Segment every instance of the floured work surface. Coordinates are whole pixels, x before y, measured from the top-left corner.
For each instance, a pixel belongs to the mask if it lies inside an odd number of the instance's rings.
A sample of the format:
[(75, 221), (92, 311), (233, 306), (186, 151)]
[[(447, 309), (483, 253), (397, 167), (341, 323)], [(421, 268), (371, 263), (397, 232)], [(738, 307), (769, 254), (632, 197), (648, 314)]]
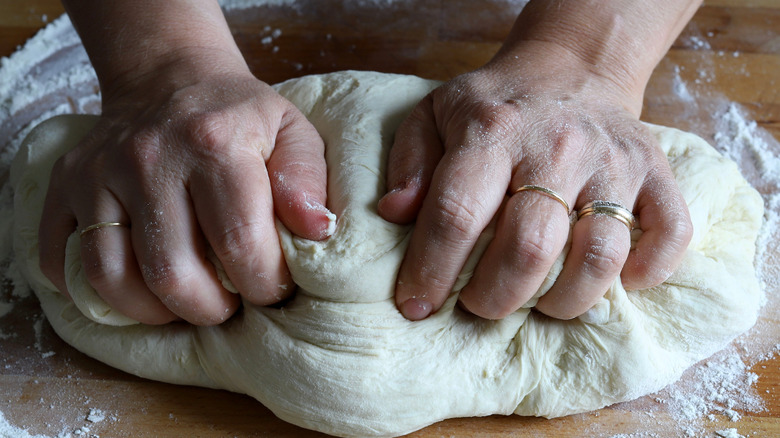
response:
[[(66, 249), (66, 278), (75, 304), (64, 298), (39, 271), (37, 233), (50, 171), (57, 158), (78, 143), (97, 120), (91, 116), (58, 117), (43, 123), (27, 137), (10, 171), (14, 194), (14, 250), (21, 270), (40, 299), (47, 317), (62, 338), (94, 358), (139, 376), (174, 383), (227, 389), (252, 395), (281, 418), (304, 427), (340, 436), (391, 436), (410, 432), (445, 418), (508, 414), (554, 417), (590, 411), (655, 392), (678, 379), (685, 369), (719, 350), (749, 328), (757, 319), (761, 294), (753, 266), (755, 243), (764, 213), (760, 195), (743, 179), (734, 163), (722, 157), (700, 138), (669, 128), (649, 126), (667, 156), (691, 212), (695, 233), (682, 265), (665, 283), (655, 288), (627, 293), (617, 280), (591, 311), (572, 321), (559, 321), (531, 311), (533, 302), (501, 321), (485, 321), (455, 308), (456, 291), (441, 310), (424, 321), (406, 321), (395, 308), (392, 297), (396, 274), (412, 228), (387, 223), (376, 214), (375, 206), (385, 190), (384, 163), (396, 128), (418, 101), (439, 84), (416, 77), (352, 71), (290, 80), (275, 87), (312, 121), (325, 142), (328, 167), (328, 207), (339, 218), (335, 234), (322, 243), (296, 238), (278, 224), (286, 261), (299, 288), (294, 299), (280, 309), (249, 306), (225, 324), (209, 328), (180, 324), (144, 327), (116, 314), (92, 290), (81, 267), (79, 234), (74, 231)], [(462, 287), (493, 234), (490, 228), (483, 233), (454, 290)], [(555, 279), (565, 257), (564, 251), (537, 295), (542, 295)]]

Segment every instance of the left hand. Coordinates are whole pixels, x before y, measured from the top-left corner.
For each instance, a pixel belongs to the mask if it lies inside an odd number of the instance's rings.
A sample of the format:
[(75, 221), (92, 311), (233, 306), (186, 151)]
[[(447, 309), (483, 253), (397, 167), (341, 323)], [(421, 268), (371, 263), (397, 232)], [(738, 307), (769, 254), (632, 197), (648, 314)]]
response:
[[(536, 191), (513, 192), (522, 185), (535, 184), (558, 192), (575, 211), (594, 199), (617, 202), (635, 214), (643, 234), (635, 249), (631, 249), (629, 227), (612, 217), (601, 215), (586, 216), (574, 225), (571, 249), (558, 280), (535, 308), (550, 316), (567, 320), (586, 312), (604, 293), (619, 274), (628, 289), (648, 288), (664, 281), (681, 261), (693, 230), (687, 210), (666, 159), (655, 140), (637, 118), (643, 99), (591, 71), (554, 45), (541, 43), (526, 45), (522, 56), (499, 56), (479, 70), (458, 77), (435, 90), (418, 105), (397, 132), (388, 165), (388, 192), (379, 203), (379, 215), (394, 223), (408, 223), (417, 218), (411, 241), (398, 275), (396, 303), (405, 317), (417, 321), (438, 310), (447, 298), (480, 233), (498, 213), (496, 235), (479, 262), (468, 285), (459, 293), (461, 305), (481, 318), (500, 319), (520, 308), (535, 294), (565, 244), (569, 233), (569, 217), (561, 203)], [(499, 212), (508, 192), (511, 196)]]

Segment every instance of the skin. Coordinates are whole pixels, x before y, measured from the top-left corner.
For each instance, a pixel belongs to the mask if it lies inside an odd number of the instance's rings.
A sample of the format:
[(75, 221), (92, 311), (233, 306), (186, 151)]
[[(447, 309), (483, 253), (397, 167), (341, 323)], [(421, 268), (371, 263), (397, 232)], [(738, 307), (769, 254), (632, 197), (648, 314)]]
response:
[(77, 148), (59, 160), (53, 172), (40, 229), (41, 268), (60, 290), (67, 291), (63, 271), (65, 238), (75, 229), (108, 220), (130, 225), (92, 230), (82, 238), (82, 257), (87, 277), (100, 296), (123, 314), (152, 325), (179, 319), (202, 325), (218, 324), (228, 318), (239, 307), (239, 297), (223, 289), (205, 252), (210, 244), (237, 289), (251, 304), (266, 305), (286, 298), (294, 288), (283, 258), (274, 225), (274, 214), (295, 234), (314, 240), (327, 238), (326, 175), (322, 139), (301, 113), (289, 102), (251, 74), (233, 39), (216, 2), (158, 1), (109, 2), (75, 1), (66, 3), (98, 74), (103, 95), (103, 112), (97, 126)]
[(388, 163), (388, 193), (379, 203), (379, 213), (388, 220), (401, 223), (417, 218), (411, 241), (399, 273), (395, 299), (400, 311), (411, 320), (423, 319), (440, 308), (481, 231), (497, 215), (497, 233), (458, 299), (463, 308), (484, 318), (499, 319), (518, 309), (534, 295), (566, 242), (569, 229), (567, 213), (559, 202), (531, 190), (504, 197), (526, 183), (538, 185), (557, 191), (575, 210), (596, 199), (616, 202), (635, 212), (644, 233), (632, 251), (628, 227), (605, 215), (587, 216), (574, 225), (572, 245), (562, 272), (550, 291), (537, 302), (536, 309), (560, 320), (579, 316), (595, 304), (619, 274), (629, 290), (655, 286), (665, 280), (680, 262), (693, 232), (688, 211), (662, 152), (639, 120), (644, 90), (653, 69), (698, 7), (698, 2), (660, 1), (651, 6), (642, 1), (531, 1), (522, 12), (503, 47), (486, 66), (448, 82), (423, 100), (399, 129)]
[[(480, 232), (497, 216), (497, 233), (460, 296), (461, 307), (483, 318), (501, 318), (518, 309), (534, 294), (567, 239), (568, 214), (557, 201), (529, 190), (506, 197), (523, 184), (537, 184), (557, 191), (575, 210), (592, 200), (612, 200), (637, 214), (644, 235), (631, 250), (628, 229), (616, 219), (598, 214), (584, 218), (574, 226), (572, 248), (556, 285), (537, 303), (538, 310), (556, 318), (570, 319), (587, 311), (619, 274), (628, 289), (648, 288), (665, 280), (681, 260), (692, 232), (687, 209), (659, 147), (638, 120), (644, 89), (651, 72), (697, 7), (698, 1), (663, 0), (650, 7), (639, 1), (588, 2), (533, 1), (523, 10), (501, 51), (484, 67), (451, 80), (424, 98), (398, 130), (388, 163), (388, 191), (377, 207), (388, 222), (417, 223), (397, 280), (396, 301), (403, 316), (417, 321), (440, 309)], [(64, 1), (97, 71), (103, 95), (103, 114), (90, 135), (55, 165), (40, 228), (41, 268), (64, 293), (64, 242), (73, 231), (97, 222), (118, 221), (129, 226), (91, 230), (82, 238), (82, 257), (89, 282), (112, 307), (144, 323), (159, 324), (179, 319), (202, 325), (219, 324), (235, 312), (240, 298), (222, 288), (206, 255), (211, 246), (243, 298), (262, 306), (282, 300), (294, 290), (274, 227), (275, 216), (297, 235), (316, 240), (327, 238), (326, 175), (322, 139), (295, 107), (250, 73), (214, 0), (110, 2)]]

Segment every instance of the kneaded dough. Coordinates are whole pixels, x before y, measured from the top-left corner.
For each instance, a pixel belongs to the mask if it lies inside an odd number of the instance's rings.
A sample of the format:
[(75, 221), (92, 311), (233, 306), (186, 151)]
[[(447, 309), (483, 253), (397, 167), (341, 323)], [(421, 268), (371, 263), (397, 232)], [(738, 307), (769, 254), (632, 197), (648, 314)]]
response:
[[(439, 83), (414, 77), (355, 71), (299, 78), (276, 85), (276, 89), (300, 108), (325, 139), (328, 167), (328, 204), (338, 218), (335, 235), (321, 243), (293, 237), (281, 224), (277, 224), (287, 262), (299, 287), (296, 297), (282, 308), (244, 306), (241, 312), (218, 327), (197, 327), (181, 323), (158, 326), (137, 325), (102, 302), (86, 281), (79, 260), (79, 236), (75, 232), (68, 242), (66, 268), (69, 287), (77, 303), (66, 300), (42, 274), (38, 266), (37, 231), (50, 172), (55, 159), (75, 145), (97, 120), (92, 116), (62, 116), (43, 123), (28, 136), (13, 165), (11, 180), (15, 190), (15, 251), (26, 276), (35, 291), (51, 324), (64, 340), (94, 358), (131, 373), (155, 380), (231, 390), (251, 395), (283, 419), (304, 427), (340, 436), (384, 436), (404, 434), (445, 418), (511, 413), (550, 417), (588, 411), (651, 393), (678, 379), (685, 368), (717, 351), (754, 324), (759, 307), (760, 291), (753, 267), (754, 246), (763, 211), (762, 199), (742, 178), (735, 164), (719, 155), (702, 138), (673, 129), (649, 125), (664, 150), (691, 211), (695, 233), (682, 265), (662, 286), (627, 294), (618, 279), (594, 309), (571, 321), (554, 320), (524, 307), (501, 321), (485, 321), (455, 308), (457, 290), (468, 280), (477, 258), (492, 237), (490, 229), (483, 234), (451, 297), (438, 313), (421, 322), (406, 321), (391, 300), (395, 277), (412, 228), (384, 222), (375, 212), (376, 203), (385, 190), (385, 161), (395, 130), (412, 106)], [(563, 254), (539, 294), (550, 286), (563, 259)]]

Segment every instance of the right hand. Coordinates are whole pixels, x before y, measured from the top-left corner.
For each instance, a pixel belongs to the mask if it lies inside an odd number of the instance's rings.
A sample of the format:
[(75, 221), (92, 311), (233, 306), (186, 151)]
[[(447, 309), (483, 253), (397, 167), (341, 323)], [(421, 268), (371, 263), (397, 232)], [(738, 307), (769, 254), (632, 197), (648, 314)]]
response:
[[(40, 227), (40, 265), (45, 275), (63, 292), (68, 295), (64, 274), (65, 244), (69, 235), (90, 225), (104, 221), (120, 222), (128, 226), (101, 228), (86, 232), (81, 241), (82, 262), (89, 282), (111, 307), (143, 323), (160, 324), (180, 319), (199, 325), (217, 324), (227, 319), (239, 307), (240, 298), (224, 289), (206, 255), (211, 246), (240, 295), (253, 304), (266, 305), (280, 301), (292, 293), (294, 287), (286, 266), (275, 227), (275, 214), (294, 234), (317, 241), (328, 237), (329, 212), (326, 208), (326, 173), (323, 141), (305, 117), (290, 103), (252, 75), (246, 67), (233, 68), (217, 63), (190, 62), (184, 67), (172, 65), (125, 86), (122, 92), (104, 93), (103, 114), (91, 133), (58, 161), (53, 169)], [(198, 64), (198, 71), (187, 68)]]

